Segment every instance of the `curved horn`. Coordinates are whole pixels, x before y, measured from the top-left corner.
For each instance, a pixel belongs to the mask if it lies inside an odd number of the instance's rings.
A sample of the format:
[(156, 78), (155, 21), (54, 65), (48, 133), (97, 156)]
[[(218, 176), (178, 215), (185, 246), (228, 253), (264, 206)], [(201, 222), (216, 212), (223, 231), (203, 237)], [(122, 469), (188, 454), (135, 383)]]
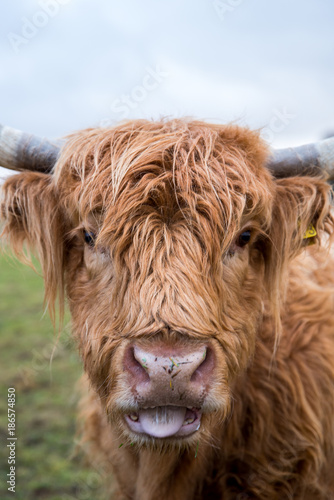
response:
[(334, 180), (334, 137), (325, 140), (305, 145), (298, 147), (274, 150), (267, 164), (268, 168), (272, 171), (273, 175), (277, 178), (305, 175), (315, 175), (325, 172), (329, 175), (329, 180)]
[(12, 170), (16, 170), (20, 171), (27, 170), (47, 173), (51, 171), (56, 162), (60, 152), (61, 146), (61, 141), (50, 142), (49, 140), (25, 133), (10, 127), (0, 125), (0, 166)]

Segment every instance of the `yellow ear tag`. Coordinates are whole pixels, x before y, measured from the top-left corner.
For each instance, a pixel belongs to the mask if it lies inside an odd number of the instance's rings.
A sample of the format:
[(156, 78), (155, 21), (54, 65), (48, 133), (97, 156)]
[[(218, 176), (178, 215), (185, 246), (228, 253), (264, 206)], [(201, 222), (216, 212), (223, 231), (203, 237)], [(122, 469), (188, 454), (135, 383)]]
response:
[(315, 237), (317, 234), (317, 233), (313, 225), (311, 224), (307, 229), (303, 237), (303, 239), (306, 239)]

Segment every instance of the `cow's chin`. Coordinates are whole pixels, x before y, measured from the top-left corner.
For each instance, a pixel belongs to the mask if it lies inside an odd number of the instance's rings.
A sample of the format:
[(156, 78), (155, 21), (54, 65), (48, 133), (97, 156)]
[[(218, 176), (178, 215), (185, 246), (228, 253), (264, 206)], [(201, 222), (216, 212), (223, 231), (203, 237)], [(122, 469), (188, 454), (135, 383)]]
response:
[(179, 406), (156, 406), (158, 407), (143, 408), (125, 415), (125, 421), (131, 431), (136, 434), (159, 439), (168, 438), (183, 438), (191, 435), (198, 431), (200, 427), (202, 414), (201, 410), (196, 408), (190, 408)]

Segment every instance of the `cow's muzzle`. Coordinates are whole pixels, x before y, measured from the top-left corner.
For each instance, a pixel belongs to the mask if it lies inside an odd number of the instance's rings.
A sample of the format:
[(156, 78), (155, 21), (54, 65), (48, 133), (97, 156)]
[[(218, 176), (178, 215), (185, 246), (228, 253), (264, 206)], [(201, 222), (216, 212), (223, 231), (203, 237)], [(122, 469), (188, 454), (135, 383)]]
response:
[(183, 346), (177, 348), (160, 344), (149, 349), (134, 345), (127, 349), (124, 359), (124, 366), (137, 406), (135, 410), (125, 415), (125, 420), (132, 431), (136, 433), (149, 435), (156, 438), (177, 437), (187, 436), (197, 431), (200, 427), (202, 413), (201, 409), (212, 382), (213, 372), (215, 363), (213, 350), (207, 345), (197, 345), (191, 349)]

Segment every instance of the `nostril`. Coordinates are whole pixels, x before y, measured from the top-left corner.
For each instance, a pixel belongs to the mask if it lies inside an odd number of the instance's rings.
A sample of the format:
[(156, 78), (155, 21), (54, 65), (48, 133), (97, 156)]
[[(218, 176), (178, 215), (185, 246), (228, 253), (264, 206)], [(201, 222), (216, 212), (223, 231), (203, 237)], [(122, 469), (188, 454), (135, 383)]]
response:
[(208, 346), (203, 353), (203, 359), (196, 369), (193, 373), (190, 379), (191, 382), (200, 382), (203, 384), (209, 383), (214, 367), (214, 355), (212, 350)]
[(137, 359), (135, 353), (134, 347), (129, 347), (126, 351), (124, 356), (123, 363), (125, 371), (129, 372), (136, 381), (136, 383), (147, 382), (151, 379), (148, 374), (148, 367), (145, 359)]

